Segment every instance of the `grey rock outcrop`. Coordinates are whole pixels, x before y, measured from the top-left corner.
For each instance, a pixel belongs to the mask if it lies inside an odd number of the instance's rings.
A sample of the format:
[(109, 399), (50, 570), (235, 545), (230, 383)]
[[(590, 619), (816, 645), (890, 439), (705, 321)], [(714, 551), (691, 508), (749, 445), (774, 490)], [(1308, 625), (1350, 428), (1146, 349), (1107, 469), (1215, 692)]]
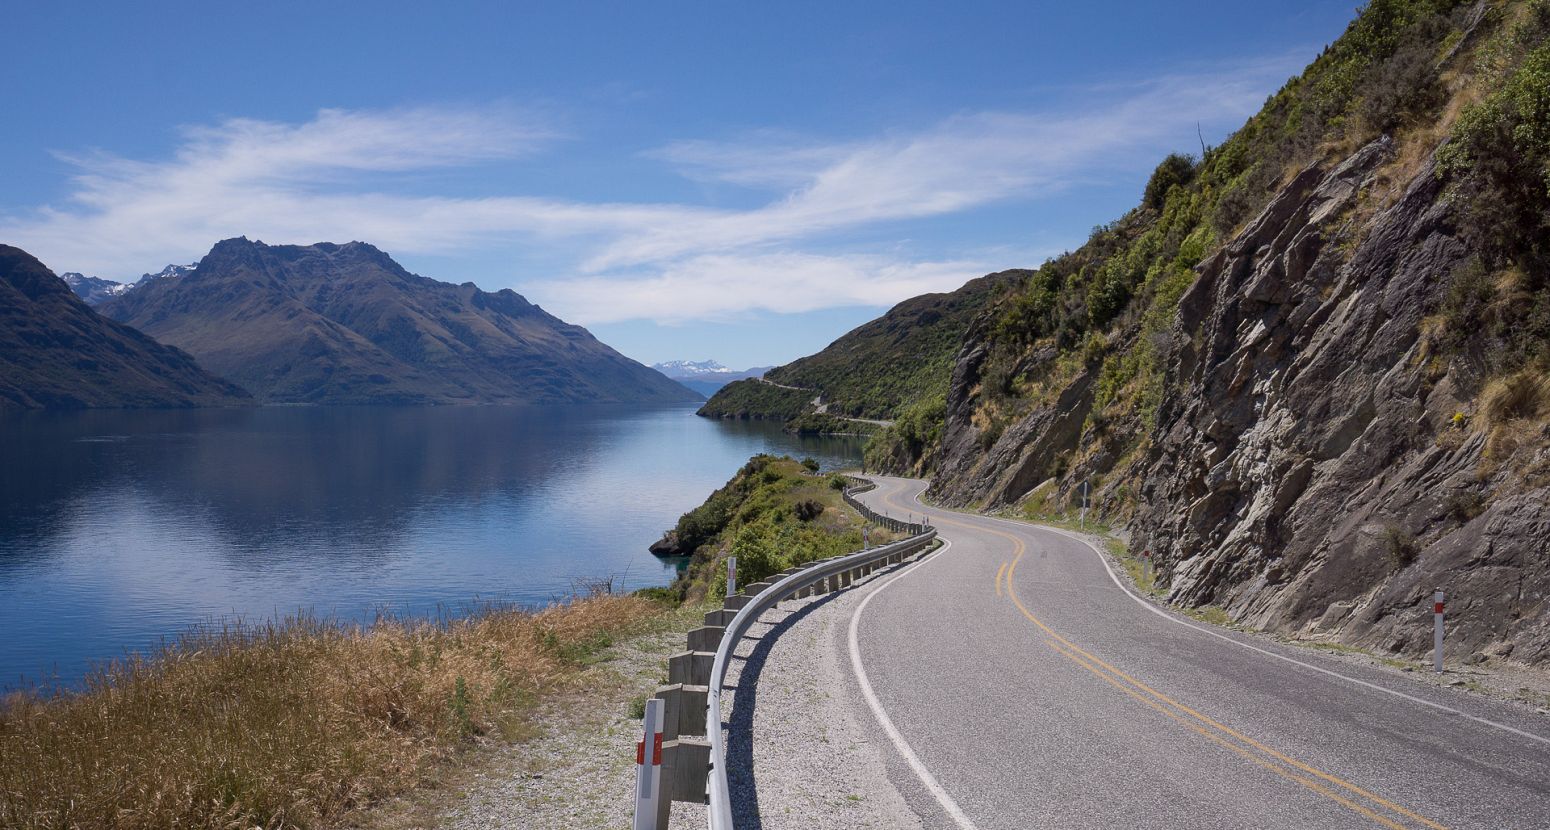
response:
[[(1183, 297), (1163, 354), (1168, 389), (1141, 457), (1123, 461), (1077, 450), (1093, 445), (1091, 371), (1068, 385), (1057, 404), (1028, 413), (988, 444), (973, 423), (971, 401), (986, 348), (971, 335), (958, 358), (934, 492), (949, 504), (1012, 504), (1052, 476), (1066, 492), (1087, 475), (1103, 476), (1098, 504), (1134, 504), (1122, 518), (1136, 547), (1152, 550), (1171, 600), (1188, 605), (1217, 605), (1251, 626), (1414, 654), (1430, 648), (1430, 593), (1439, 585), (1451, 594), (1450, 656), (1501, 656), (1529, 663), (1550, 662), (1550, 435), (1544, 429), (1506, 441), (1465, 421), (1485, 379), (1480, 355), (1438, 356), (1429, 346), (1422, 321), (1436, 312), (1456, 272), (1471, 259), (1431, 160), (1400, 174), (1387, 138), (1364, 146), (1336, 166), (1310, 166), (1291, 178), (1256, 219), (1198, 269), (1199, 277)], [(1073, 469), (1062, 470), (1061, 455), (1079, 457)]]

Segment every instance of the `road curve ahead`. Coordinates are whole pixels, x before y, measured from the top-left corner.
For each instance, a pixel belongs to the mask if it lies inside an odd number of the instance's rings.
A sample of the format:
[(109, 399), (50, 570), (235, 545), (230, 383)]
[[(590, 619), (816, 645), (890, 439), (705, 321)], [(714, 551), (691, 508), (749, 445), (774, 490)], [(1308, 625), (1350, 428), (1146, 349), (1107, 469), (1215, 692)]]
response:
[(891, 777), (929, 826), (952, 828), (1243, 828), (1550, 829), (1550, 719), (1455, 690), (1437, 688), (1197, 623), (1147, 604), (1121, 587), (1093, 547), (1069, 534), (1020, 523), (935, 509), (917, 501), (924, 482), (875, 476), (880, 487), (862, 497), (875, 509), (929, 516), (950, 548), (879, 584), (855, 614), (852, 647), (859, 690), (893, 748)]

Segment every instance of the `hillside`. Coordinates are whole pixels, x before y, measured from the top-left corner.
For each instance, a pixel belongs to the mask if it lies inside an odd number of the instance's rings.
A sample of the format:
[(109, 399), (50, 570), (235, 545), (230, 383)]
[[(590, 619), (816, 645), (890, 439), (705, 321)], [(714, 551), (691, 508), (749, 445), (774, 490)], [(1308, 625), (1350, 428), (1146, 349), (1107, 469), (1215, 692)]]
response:
[(99, 307), (103, 313), (194, 354), (202, 364), (249, 389), (265, 403), (408, 403), (415, 404), (672, 402), (698, 400), (697, 394), (614, 351), (582, 328), (561, 321), (508, 289), (489, 294), (468, 283), (453, 285), (410, 274), (380, 250), (364, 243), (273, 246), (243, 238), (220, 241), (192, 272), (173, 279), (151, 280)]
[(1082, 248), (1047, 262), (978, 316), (962, 340), (943, 399), (922, 398), (867, 448), (871, 467), (932, 476), (931, 496), (950, 505), (1011, 508), (1033, 517), (1073, 512), (1083, 482), (1091, 482), (1097, 517), (1128, 533), (1133, 550), (1151, 550), (1170, 601), (1220, 608), (1237, 621), (1285, 633), (1413, 654), (1429, 647), (1427, 596), (1439, 584), (1466, 604), (1450, 634), (1467, 653), (1537, 663), (1550, 662), (1550, 559), (1542, 542), (1550, 520), (1550, 4), (1374, 0), (1332, 45), (1229, 139), (1200, 158), (1172, 155), (1157, 166), (1136, 209), (1096, 232)]
[[(819, 475), (817, 462), (758, 454), (701, 505), (688, 512), (650, 549), (659, 555), (690, 556), (690, 562), (668, 590), (675, 600), (699, 601), (707, 596), (720, 597), (725, 590), (727, 556), (738, 557), (738, 583), (746, 586), (790, 567), (862, 548), (864, 519), (842, 501), (842, 492), (847, 480), (837, 475)], [(873, 528), (869, 540), (876, 544), (894, 538), (882, 528)]]
[[(818, 353), (765, 372), (766, 383), (745, 380), (726, 385), (703, 406), (699, 414), (712, 417), (792, 421), (810, 410), (809, 403), (821, 395), (830, 415), (883, 420), (895, 419), (910, 403), (945, 393), (957, 348), (972, 319), (1003, 291), (1026, 276), (1026, 271), (1005, 271), (974, 279), (953, 292), (922, 295), (897, 304), (884, 315), (849, 332)], [(831, 419), (838, 428), (845, 422)]]
[(0, 245), (0, 410), (43, 408), (158, 408), (239, 405), (247, 402), (243, 391), (203, 371), (190, 355), (159, 343), (133, 329), (99, 316), (71, 291), (70, 287), (35, 258), (16, 247)]

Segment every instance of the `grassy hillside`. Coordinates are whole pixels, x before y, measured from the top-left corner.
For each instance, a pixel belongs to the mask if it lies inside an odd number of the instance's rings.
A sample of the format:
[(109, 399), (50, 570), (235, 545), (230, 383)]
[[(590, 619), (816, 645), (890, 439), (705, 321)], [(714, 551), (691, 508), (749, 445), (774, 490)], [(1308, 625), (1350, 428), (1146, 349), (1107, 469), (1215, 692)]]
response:
[(728, 385), (711, 398), (699, 413), (706, 416), (788, 420), (793, 430), (857, 432), (871, 431), (872, 427), (833, 419), (808, 417), (793, 421), (810, 412), (809, 402), (820, 393), (831, 415), (892, 421), (912, 401), (944, 393), (951, 375), (955, 354), (973, 318), (1000, 295), (1027, 277), (1028, 271), (1005, 271), (974, 279), (953, 292), (921, 295), (898, 304), (882, 316), (847, 333), (820, 352), (766, 372), (765, 378), (778, 384), (812, 391), (798, 392), (769, 384), (741, 382)]
[(809, 391), (786, 388), (754, 379), (745, 379), (730, 383), (718, 390), (697, 412), (700, 416), (728, 419), (789, 421), (807, 411), (816, 393)]
[(818, 353), (767, 372), (766, 379), (786, 385), (820, 390), (835, 414), (874, 419), (893, 419), (906, 404), (946, 389), (957, 349), (973, 318), (1006, 289), (1027, 277), (1029, 271), (1004, 271), (975, 279), (950, 293), (922, 295), (899, 303), (879, 318), (854, 329)]
[[(843, 477), (818, 474), (816, 462), (798, 462), (788, 457), (755, 455), (727, 484), (713, 493), (702, 505), (685, 514), (657, 547), (692, 555), (690, 565), (670, 589), (675, 599), (697, 599), (724, 595), (727, 556), (737, 556), (739, 584), (750, 584), (788, 567), (860, 549), (865, 521), (842, 501)], [(879, 528), (873, 528), (873, 542), (889, 538)]]

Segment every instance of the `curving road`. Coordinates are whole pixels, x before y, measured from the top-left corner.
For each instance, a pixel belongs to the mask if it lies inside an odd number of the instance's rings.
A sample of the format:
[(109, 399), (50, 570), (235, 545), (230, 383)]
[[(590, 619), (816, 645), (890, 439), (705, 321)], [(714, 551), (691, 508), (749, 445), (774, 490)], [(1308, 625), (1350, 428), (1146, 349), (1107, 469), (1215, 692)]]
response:
[(1124, 590), (1096, 551), (1074, 535), (1021, 523), (936, 509), (918, 502), (921, 481), (874, 476), (880, 487), (861, 497), (876, 509), (929, 515), (950, 547), (870, 589), (851, 622), (851, 648), (860, 704), (877, 716), (879, 741), (892, 744), (889, 776), (928, 826), (951, 828), (1296, 828), (1550, 828), (1550, 720), (1508, 705), (1422, 684), (1203, 625), (1159, 609)]

